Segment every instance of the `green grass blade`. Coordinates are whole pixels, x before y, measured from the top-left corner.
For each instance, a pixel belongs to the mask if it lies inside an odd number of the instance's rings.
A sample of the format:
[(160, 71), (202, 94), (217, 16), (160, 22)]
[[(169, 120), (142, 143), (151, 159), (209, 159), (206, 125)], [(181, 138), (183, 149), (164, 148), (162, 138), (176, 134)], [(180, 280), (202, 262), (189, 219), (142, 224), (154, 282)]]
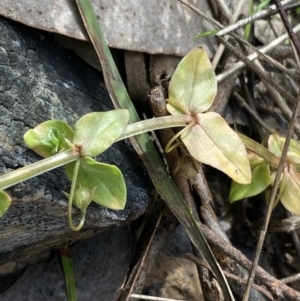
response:
[(72, 261), (69, 247), (66, 245), (60, 248), (60, 257), (63, 269), (65, 280), (68, 301), (77, 301), (77, 297), (76, 286), (75, 278)]
[(194, 40), (199, 39), (205, 37), (209, 37), (214, 35), (220, 30), (218, 29), (212, 29), (214, 30), (206, 31), (206, 32), (195, 35), (192, 39)]
[[(227, 301), (234, 299), (225, 277), (210, 248), (202, 232), (198, 226), (189, 209), (179, 192), (175, 184), (171, 179), (152, 142), (149, 138), (147, 134), (141, 134), (131, 139), (133, 146), (142, 159), (146, 167), (154, 185), (165, 201), (171, 210), (186, 230), (191, 240), (203, 255), (216, 277), (223, 291)], [(81, 15), (89, 36), (94, 46), (100, 60), (102, 67), (106, 86), (113, 102), (115, 107), (129, 110), (131, 123), (139, 121), (138, 115), (132, 103), (124, 85), (121, 79), (102, 32), (92, 6), (89, 0), (76, 0)]]

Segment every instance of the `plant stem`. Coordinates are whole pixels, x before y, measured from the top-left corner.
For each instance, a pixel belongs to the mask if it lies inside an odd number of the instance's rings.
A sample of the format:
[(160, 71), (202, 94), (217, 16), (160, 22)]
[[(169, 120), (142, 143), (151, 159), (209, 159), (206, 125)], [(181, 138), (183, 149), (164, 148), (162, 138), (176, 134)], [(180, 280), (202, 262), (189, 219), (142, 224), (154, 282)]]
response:
[(280, 158), (278, 157), (262, 145), (258, 143), (250, 138), (242, 134), (238, 133), (239, 136), (243, 142), (246, 148), (251, 151), (263, 158), (266, 162), (276, 168), (278, 168), (279, 162), (280, 162)]
[(69, 227), (70, 227), (72, 231), (79, 231), (82, 227), (84, 223), (86, 214), (86, 210), (81, 210), (81, 218), (79, 224), (76, 226), (73, 225), (72, 218), (72, 209), (74, 194), (76, 186), (77, 178), (80, 165), (80, 159), (77, 159), (75, 163), (75, 165), (72, 179), (72, 183), (69, 197), (68, 202), (68, 213), (67, 211), (68, 221)]
[[(0, 190), (3, 190), (7, 188), (56, 168), (76, 160), (76, 159), (80, 158), (80, 154), (74, 150), (68, 150), (61, 153), (55, 155), (19, 169), (15, 170), (4, 175), (0, 176)], [(183, 127), (192, 122), (193, 121), (193, 117), (189, 115), (180, 115), (176, 116), (167, 116), (158, 118), (154, 118), (145, 120), (130, 124), (126, 127), (124, 132), (118, 141), (140, 134), (150, 131), (167, 128), (174, 127)]]
[(192, 116), (188, 115), (177, 115), (175, 116), (167, 116), (155, 118), (148, 119), (140, 121), (127, 125), (123, 133), (119, 138), (117, 141), (118, 141), (147, 132), (162, 129), (174, 127), (184, 127), (188, 124), (192, 122), (194, 119)]
[(178, 147), (181, 143), (182, 142), (178, 142), (173, 144), (174, 140), (175, 142), (179, 136), (181, 136), (182, 133), (186, 131), (192, 127), (196, 124), (196, 121), (194, 120), (186, 127), (174, 135), (170, 141), (166, 144), (165, 151), (167, 153), (171, 152), (173, 150)]
[(3, 190), (9, 187), (29, 179), (61, 166), (71, 162), (79, 158), (80, 154), (74, 150), (68, 150), (63, 152), (62, 152), (48, 158), (44, 159), (32, 164), (0, 176), (0, 190)]

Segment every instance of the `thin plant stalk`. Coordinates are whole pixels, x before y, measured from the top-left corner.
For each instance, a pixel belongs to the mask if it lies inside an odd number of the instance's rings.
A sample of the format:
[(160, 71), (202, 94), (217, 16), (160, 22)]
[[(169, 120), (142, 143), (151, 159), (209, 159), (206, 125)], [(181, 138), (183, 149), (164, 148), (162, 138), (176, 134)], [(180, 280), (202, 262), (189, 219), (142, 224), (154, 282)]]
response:
[[(80, 155), (78, 151), (69, 149), (69, 150), (62, 152), (29, 165), (0, 176), (0, 190), (4, 190), (12, 186), (29, 179), (74, 161), (78, 159)], [(156, 118), (149, 119), (141, 121), (131, 124), (127, 125), (121, 137), (117, 141), (121, 140), (150, 131), (173, 127), (184, 127), (188, 124), (193, 121), (193, 116), (168, 116)]]
[(72, 183), (69, 197), (68, 202), (68, 214), (67, 212), (68, 219), (68, 223), (71, 230), (75, 231), (79, 231), (82, 227), (84, 225), (86, 213), (86, 210), (82, 210), (81, 213), (81, 218), (79, 224), (76, 226), (73, 225), (72, 216), (72, 208), (75, 190), (76, 188), (77, 178), (80, 165), (80, 159), (77, 159), (75, 163), (75, 165), (72, 179)]
[(32, 164), (0, 176), (0, 190), (3, 190), (9, 187), (34, 177), (42, 174), (46, 172), (74, 161), (80, 157), (80, 154), (75, 150), (69, 150), (62, 152), (45, 159), (39, 161)]
[(127, 125), (127, 126), (124, 131), (120, 138), (118, 138), (118, 141), (121, 140), (137, 135), (156, 130), (174, 127), (184, 127), (191, 123), (194, 119), (192, 116), (188, 115), (181, 115), (173, 116), (169, 115), (171, 116), (167, 116), (161, 117), (148, 119), (140, 121)]

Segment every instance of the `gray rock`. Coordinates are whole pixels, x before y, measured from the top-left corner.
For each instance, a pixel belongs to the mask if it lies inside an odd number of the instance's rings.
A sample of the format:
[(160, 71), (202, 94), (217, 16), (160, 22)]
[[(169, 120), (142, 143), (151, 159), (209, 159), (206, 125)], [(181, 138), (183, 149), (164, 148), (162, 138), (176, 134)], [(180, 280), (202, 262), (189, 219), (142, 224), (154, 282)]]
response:
[[(193, 36), (211, 29), (211, 25), (204, 19), (178, 1), (152, 1), (142, 0), (138, 1), (104, 0), (91, 0), (92, 4), (109, 46), (115, 48), (155, 54), (167, 54), (183, 56), (192, 48), (199, 44), (205, 45), (210, 56), (213, 55), (217, 46), (216, 41), (213, 37), (203, 38), (200, 40), (192, 40)], [(40, 0), (38, 3), (34, 0), (20, 0), (18, 1), (0, 0), (0, 15), (13, 19), (29, 26), (64, 35), (81, 40), (88, 40), (85, 30), (76, 6), (75, 2), (70, 0)], [(199, 1), (189, 1), (192, 5), (201, 10), (208, 15), (211, 15), (209, 1), (205, 0)]]
[[(117, 300), (118, 295), (126, 276), (130, 258), (131, 241), (129, 228), (125, 225), (118, 227), (111, 227), (105, 231), (85, 241), (75, 244), (71, 249), (71, 256), (74, 268), (77, 290), (78, 300), (85, 301), (97, 301), (101, 300), (108, 301), (112, 301)], [(35, 300), (44, 301), (67, 301), (64, 277), (59, 257), (57, 252), (51, 260), (38, 264), (28, 266), (24, 273), (11, 288), (5, 292), (0, 294), (0, 301), (31, 301)]]

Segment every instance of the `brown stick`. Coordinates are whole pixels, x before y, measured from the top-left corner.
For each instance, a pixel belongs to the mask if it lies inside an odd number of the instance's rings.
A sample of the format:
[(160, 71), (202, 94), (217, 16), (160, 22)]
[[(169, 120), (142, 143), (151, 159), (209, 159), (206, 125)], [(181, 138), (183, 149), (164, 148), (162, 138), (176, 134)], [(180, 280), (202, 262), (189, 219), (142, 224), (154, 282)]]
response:
[[(220, 260), (221, 266), (224, 259), (224, 257), (228, 257), (235, 261), (241, 265), (248, 270), (250, 270), (252, 263), (244, 254), (235, 248), (229, 243), (218, 236), (206, 226), (204, 224), (200, 224), (200, 227), (204, 234), (207, 240), (215, 252), (215, 256)], [(265, 285), (269, 290), (273, 296), (277, 300), (291, 300), (300, 301), (300, 292), (295, 290), (278, 280), (272, 276), (262, 268), (258, 267), (256, 271), (255, 277)]]
[[(192, 254), (189, 253), (184, 256), (185, 258), (194, 262), (198, 265), (202, 266), (208, 269), (210, 269), (209, 268), (206, 262), (196, 257)], [(246, 283), (248, 282), (246, 280), (231, 273), (224, 270), (223, 273), (224, 271), (225, 276), (239, 283), (247, 284)], [(272, 300), (274, 300), (274, 299), (271, 293), (259, 285), (253, 284), (253, 286), (252, 286), (254, 289), (259, 291), (265, 295)]]

